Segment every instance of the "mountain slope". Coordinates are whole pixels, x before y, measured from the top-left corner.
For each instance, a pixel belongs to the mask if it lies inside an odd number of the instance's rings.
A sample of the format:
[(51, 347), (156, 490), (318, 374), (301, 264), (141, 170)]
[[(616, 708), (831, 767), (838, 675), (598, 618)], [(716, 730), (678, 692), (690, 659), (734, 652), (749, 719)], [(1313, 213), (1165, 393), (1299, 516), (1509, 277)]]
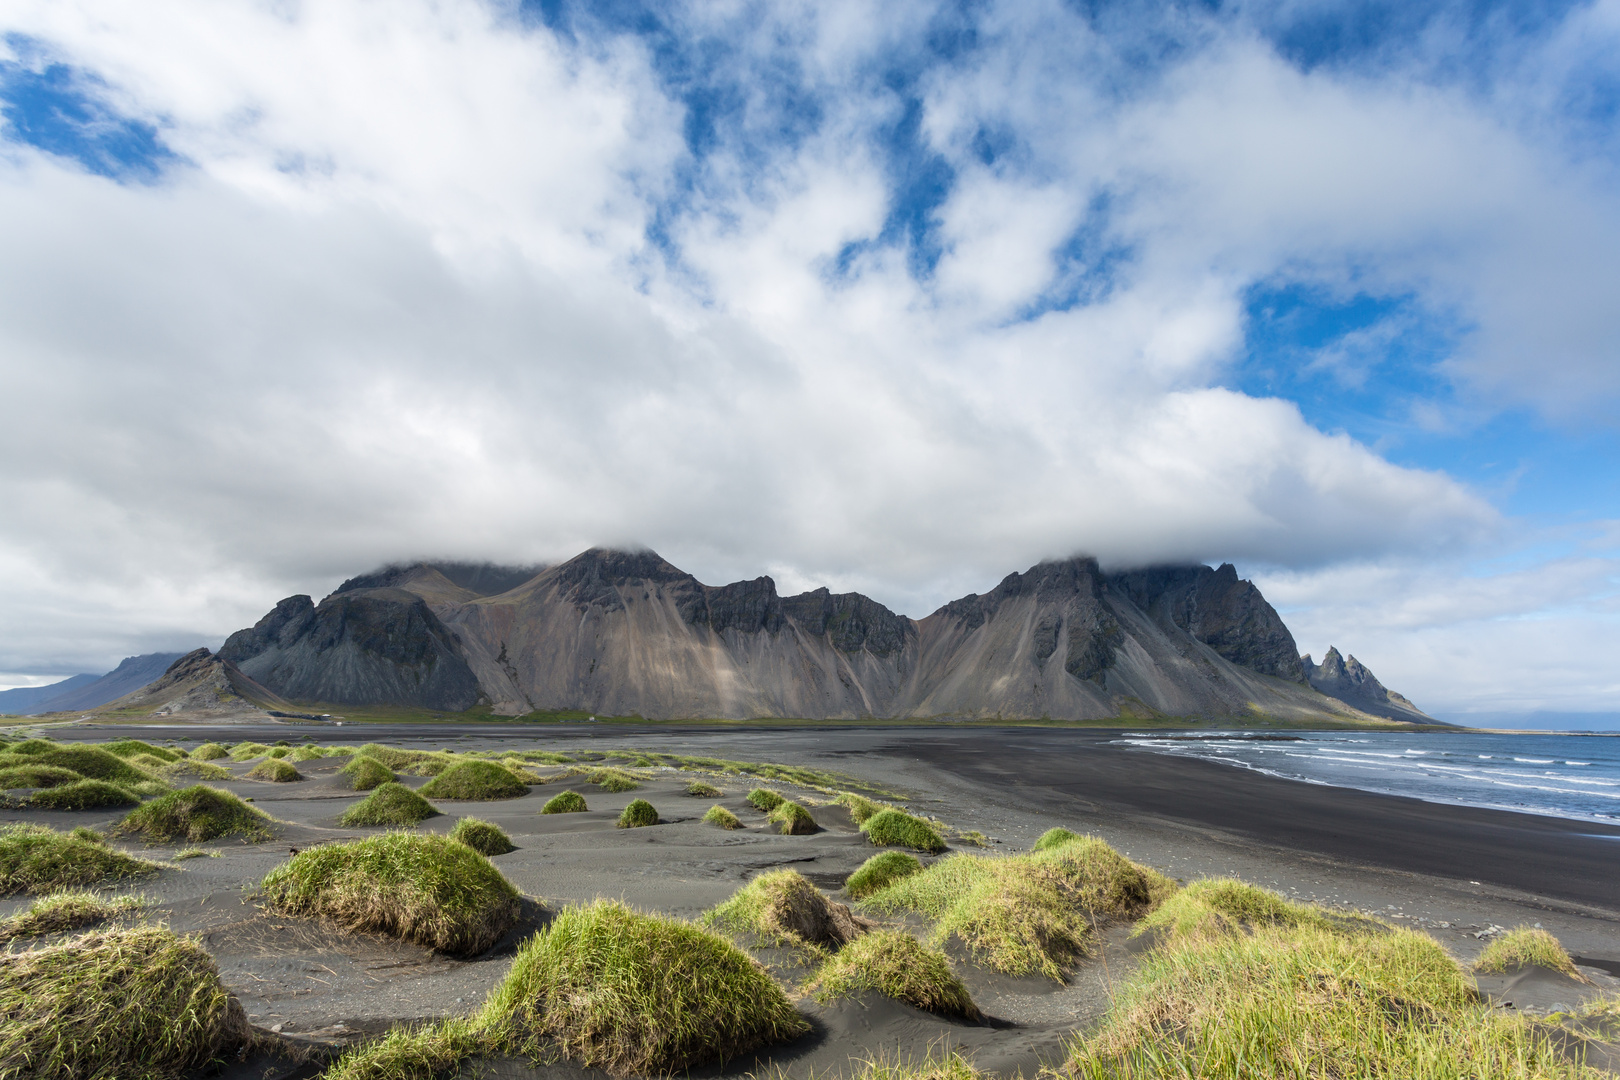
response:
[(264, 709), (289, 710), (290, 704), (243, 674), (234, 664), (202, 648), (179, 657), (155, 680), (104, 706), (105, 711), (127, 710), (153, 716), (198, 715), (226, 718), (248, 714), (263, 715)]
[(1301, 658), (1304, 671), (1311, 686), (1322, 694), (1345, 702), (1362, 711), (1389, 719), (1433, 724), (1433, 719), (1421, 711), (1407, 698), (1384, 687), (1374, 675), (1352, 655), (1347, 660), (1331, 645), (1320, 666), (1313, 663), (1309, 654)]
[(254, 627), (231, 636), (220, 654), (270, 690), (293, 700), (337, 704), (390, 704), (456, 710), (483, 700), (500, 714), (574, 710), (662, 719), (719, 717), (748, 718), (974, 717), (1092, 719), (1160, 714), (1214, 717), (1263, 713), (1304, 721), (1366, 718), (1348, 704), (1310, 688), (1292, 635), (1258, 590), (1228, 566), (1167, 567), (1108, 574), (1088, 557), (1045, 563), (1004, 579), (992, 592), (955, 600), (919, 622), (899, 615), (865, 596), (819, 590), (782, 598), (770, 578), (708, 586), (653, 553), (595, 549), (543, 570), (418, 563), (352, 579), (316, 607), (307, 595), (288, 598)]
[(78, 674), (48, 685), (36, 687), (21, 687), (0, 691), (0, 714), (13, 715), (28, 715), (42, 711), (39, 706), (53, 697), (67, 694), (95, 683), (102, 677), (94, 674)]

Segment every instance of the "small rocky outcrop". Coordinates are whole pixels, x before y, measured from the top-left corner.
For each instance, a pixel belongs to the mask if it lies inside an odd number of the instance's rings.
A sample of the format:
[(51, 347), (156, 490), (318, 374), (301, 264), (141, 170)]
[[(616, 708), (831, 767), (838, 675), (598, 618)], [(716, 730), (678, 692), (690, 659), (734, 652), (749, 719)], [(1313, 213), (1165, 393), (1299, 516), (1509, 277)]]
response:
[(1302, 667), (1311, 686), (1319, 692), (1377, 716), (1403, 721), (1430, 722), (1434, 721), (1402, 695), (1388, 689), (1360, 662), (1352, 655), (1345, 659), (1335, 647), (1330, 647), (1321, 665), (1315, 664), (1308, 653), (1301, 657)]

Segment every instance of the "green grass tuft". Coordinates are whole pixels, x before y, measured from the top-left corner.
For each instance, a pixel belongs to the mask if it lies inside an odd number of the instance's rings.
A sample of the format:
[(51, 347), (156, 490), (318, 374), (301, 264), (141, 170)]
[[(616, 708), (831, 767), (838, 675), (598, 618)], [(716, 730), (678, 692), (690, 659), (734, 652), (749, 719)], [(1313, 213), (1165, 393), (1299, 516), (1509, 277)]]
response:
[(659, 821), (658, 812), (650, 803), (643, 799), (638, 798), (630, 802), (622, 812), (617, 822), (617, 828), (633, 828), (657, 825)]
[(141, 755), (149, 756), (164, 764), (170, 764), (181, 759), (185, 754), (172, 750), (158, 747), (142, 741), (133, 739), (124, 739), (100, 744), (100, 748), (121, 758), (129, 759)]
[(295, 763), (300, 763), (306, 761), (323, 759), (325, 755), (319, 746), (312, 745), (303, 745), (293, 750), (288, 756), (288, 760)]
[(976, 1023), (983, 1016), (960, 979), (952, 972), (944, 954), (917, 941), (910, 934), (881, 928), (862, 935), (822, 964), (814, 976), (819, 988), (815, 997), (824, 1003), (871, 990), (923, 1010)]
[(132, 787), (137, 784), (154, 779), (152, 774), (99, 747), (75, 746), (54, 749), (31, 756), (34, 763), (68, 769), (86, 778), (106, 781)]
[(496, 1047), (538, 1058), (553, 1047), (581, 1065), (601, 1068), (616, 1076), (671, 1074), (726, 1060), (760, 1047), (797, 1038), (809, 1029), (784, 993), (755, 961), (725, 939), (680, 920), (635, 912), (619, 902), (598, 901), (588, 906), (568, 909), (522, 946), (507, 978), (493, 993), (483, 1014)]
[(248, 1026), (241, 1006), (220, 981), (217, 966), (199, 944), (158, 927), (86, 934), (63, 944), (12, 954), (0, 966), (0, 1068), (6, 1076), (24, 1075), (34, 1080), (168, 1080), (219, 1058), (247, 1040)]
[(1137, 923), (1132, 936), (1159, 930), (1171, 938), (1194, 938), (1225, 934), (1238, 930), (1262, 927), (1312, 927), (1329, 930), (1333, 925), (1320, 909), (1288, 901), (1276, 893), (1235, 879), (1217, 878), (1195, 881), (1168, 898), (1155, 910)]
[(64, 768), (39, 764), (22, 764), (11, 766), (0, 767), (0, 791), (24, 788), (49, 788), (71, 783), (84, 779), (77, 772)]
[(475, 955), (492, 947), (516, 921), (520, 909), (517, 891), (486, 858), (469, 847), (445, 837), (404, 832), (392, 832), (348, 843), (323, 845), (303, 851), (271, 872), (262, 883), (272, 907), (287, 914), (327, 918), (350, 930), (383, 932), (454, 955)]
[(191, 760), (182, 760), (163, 768), (162, 774), (165, 779), (172, 782), (187, 779), (199, 781), (217, 781), (234, 779), (234, 774), (228, 769), (205, 761)]
[(305, 779), (290, 762), (268, 756), (264, 761), (257, 765), (246, 774), (246, 779), (280, 783), (301, 781)]
[(640, 784), (635, 776), (621, 769), (607, 768), (591, 770), (587, 776), (587, 781), (610, 793), (622, 793), (638, 789)]
[(948, 847), (939, 834), (928, 822), (898, 810), (888, 809), (879, 812), (868, 819), (861, 827), (872, 844), (887, 847), (904, 847), (931, 853), (941, 853)]
[(856, 939), (869, 924), (855, 920), (844, 905), (832, 903), (801, 874), (791, 868), (760, 874), (740, 888), (730, 898), (702, 916), (705, 924), (732, 932), (748, 933), (775, 944), (808, 950), (822, 956), (827, 947), (843, 945)]
[(277, 745), (268, 752), (265, 756), (269, 759), (273, 759), (277, 760), (288, 757), (293, 752), (287, 746)]
[(846, 807), (849, 811), (853, 820), (857, 827), (863, 826), (870, 818), (883, 811), (886, 807), (865, 797), (855, 793), (846, 792), (839, 794), (835, 800), (836, 804)]
[(471, 1021), (460, 1016), (423, 1025), (393, 1027), (381, 1038), (347, 1050), (321, 1074), (321, 1080), (429, 1080), (452, 1073), (460, 1062), (480, 1052), (484, 1046), (484, 1040)]
[(435, 776), (463, 760), (457, 755), (431, 751), (408, 750), (379, 744), (365, 744), (355, 753), (370, 756), (396, 772), (402, 772), (420, 776)]
[(586, 812), (588, 808), (585, 798), (580, 794), (571, 790), (565, 790), (552, 797), (543, 806), (540, 813), (545, 814), (553, 814)]
[(757, 809), (768, 814), (787, 801), (784, 796), (772, 790), (761, 788), (757, 788), (750, 791), (746, 797), (746, 801)]
[(458, 821), (449, 835), (450, 839), (466, 845), (482, 855), (489, 857), (508, 853), (516, 849), (507, 833), (495, 824), (472, 817), (465, 817)]
[(686, 796), (705, 798), (716, 798), (724, 796), (724, 792), (713, 785), (703, 781), (694, 781), (689, 783), (684, 792)]
[(271, 818), (228, 791), (197, 784), (155, 799), (132, 811), (115, 828), (116, 832), (139, 835), (151, 841), (164, 842), (182, 840), (197, 843), (228, 835), (239, 835), (253, 842), (270, 838)]
[(395, 782), (396, 776), (386, 765), (367, 755), (357, 755), (339, 770), (340, 774), (350, 777), (354, 791), (369, 791), (385, 783)]
[(721, 805), (717, 804), (707, 811), (702, 820), (706, 823), (728, 830), (736, 830), (744, 828), (743, 822), (730, 810)]
[(380, 785), (367, 797), (344, 812), (338, 820), (345, 826), (396, 826), (411, 825), (434, 816), (439, 813), (428, 801), (400, 783), (388, 782)]
[(21, 892), (44, 893), (148, 874), (159, 869), (155, 864), (117, 852), (87, 830), (75, 829), (70, 835), (28, 823), (0, 827), (0, 896)]
[(1511, 973), (1531, 965), (1560, 972), (1581, 982), (1589, 982), (1576, 968), (1570, 955), (1555, 936), (1543, 929), (1529, 926), (1519, 926), (1489, 943), (1473, 965), (1475, 971), (1485, 973)]
[(36, 792), (28, 799), (28, 805), (34, 808), (60, 810), (78, 810), (112, 808), (138, 805), (141, 799), (128, 788), (101, 780), (85, 779)]
[(1038, 838), (1031, 850), (1035, 852), (1040, 852), (1059, 847), (1070, 842), (1080, 839), (1080, 835), (1062, 827), (1055, 827), (1048, 830)]
[(4, 753), (25, 756), (32, 756), (56, 749), (61, 745), (49, 740), (34, 738), (9, 745), (4, 748)]
[(0, 922), (0, 944), (22, 937), (35, 937), (81, 929), (101, 923), (139, 907), (139, 901), (133, 897), (122, 897), (108, 901), (91, 892), (80, 890), (69, 890), (51, 894), (36, 901), (24, 911)]
[(784, 801), (769, 813), (768, 820), (778, 825), (780, 833), (784, 835), (809, 835), (818, 831), (818, 827), (812, 816), (805, 808), (794, 802)]
[(262, 743), (252, 742), (243, 742), (234, 745), (230, 750), (230, 757), (234, 762), (241, 763), (268, 754), (272, 747)]
[(899, 851), (886, 851), (872, 856), (846, 880), (845, 887), (851, 897), (861, 899), (876, 893), (904, 878), (922, 871), (922, 864), (915, 856)]
[(484, 801), (516, 798), (528, 794), (528, 786), (508, 769), (496, 763), (483, 760), (469, 760), (450, 766), (418, 791), (424, 797), (437, 800)]
[(200, 761), (211, 761), (230, 757), (230, 752), (226, 747), (214, 742), (207, 742), (193, 749), (189, 755), (192, 759)]

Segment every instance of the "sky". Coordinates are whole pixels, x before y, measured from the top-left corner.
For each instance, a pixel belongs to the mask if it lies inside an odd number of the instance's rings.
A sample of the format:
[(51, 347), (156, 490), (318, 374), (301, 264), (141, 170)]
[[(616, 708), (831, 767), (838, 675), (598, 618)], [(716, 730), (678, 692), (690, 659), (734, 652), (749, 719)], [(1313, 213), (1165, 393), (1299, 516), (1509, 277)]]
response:
[(1234, 562), (1282, 612), (1304, 652), (1346, 651), (1435, 716), (1469, 723), (1620, 727), (1620, 2), (1035, 1), (934, 3), (378, 0), (8, 0), (0, 25), (0, 685), (37, 684), (143, 652), (214, 645), (291, 593), (322, 595), (346, 577), (394, 560), (437, 556), (528, 563), (567, 558), (592, 545), (646, 545), (711, 584), (771, 574), (781, 590), (859, 590), (915, 618), (1043, 559), (1093, 553), (1113, 568), (1169, 561)]

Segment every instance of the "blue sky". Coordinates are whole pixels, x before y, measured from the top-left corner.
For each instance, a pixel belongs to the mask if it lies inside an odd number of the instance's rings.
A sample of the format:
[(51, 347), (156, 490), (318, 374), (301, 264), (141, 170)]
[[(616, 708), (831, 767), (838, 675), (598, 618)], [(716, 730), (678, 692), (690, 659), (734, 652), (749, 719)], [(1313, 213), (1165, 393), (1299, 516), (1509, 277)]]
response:
[[(0, 597), (17, 616), (0, 645), (0, 682), (107, 666), (127, 653), (221, 637), (291, 591), (315, 591), (369, 564), (422, 554), (530, 560), (565, 556), (590, 543), (647, 543), (711, 581), (773, 573), (784, 587), (858, 588), (913, 616), (1040, 558), (1087, 550), (1115, 564), (1171, 559), (1236, 560), (1286, 612), (1303, 649), (1353, 651), (1409, 696), (1454, 716), (1614, 715), (1620, 541), (1620, 304), (1620, 11), (1615, 4), (923, 3), (887, 5), (405, 4), (389, 12), (358, 0), (273, 13), (247, 3), (158, 3), (138, 19), (99, 2), (21, 3), (0, 22), (0, 154), (8, 376), (36, 405), (8, 436), (10, 527), (0, 529)], [(295, 524), (338, 514), (345, 524), (315, 535)]]

